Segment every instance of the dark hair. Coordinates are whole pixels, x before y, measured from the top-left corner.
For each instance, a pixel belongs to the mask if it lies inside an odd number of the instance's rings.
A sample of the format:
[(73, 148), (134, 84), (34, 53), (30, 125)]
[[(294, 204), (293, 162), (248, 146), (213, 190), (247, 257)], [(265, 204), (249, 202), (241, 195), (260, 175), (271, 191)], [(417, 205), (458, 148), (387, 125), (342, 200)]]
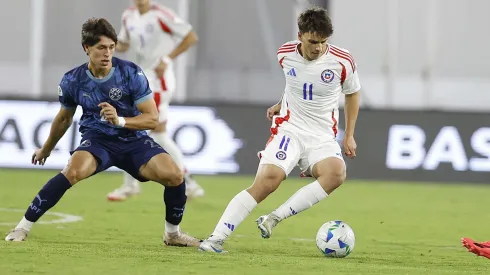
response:
[(101, 36), (105, 36), (111, 39), (117, 44), (117, 35), (115, 30), (111, 24), (107, 20), (103, 18), (90, 18), (82, 25), (81, 38), (81, 43), (83, 48), (84, 45), (93, 46), (99, 42)]
[(298, 28), (301, 33), (315, 33), (320, 36), (328, 38), (333, 34), (333, 28), (331, 20), (327, 13), (325, 9), (318, 7), (314, 7), (307, 10), (300, 14), (298, 18)]

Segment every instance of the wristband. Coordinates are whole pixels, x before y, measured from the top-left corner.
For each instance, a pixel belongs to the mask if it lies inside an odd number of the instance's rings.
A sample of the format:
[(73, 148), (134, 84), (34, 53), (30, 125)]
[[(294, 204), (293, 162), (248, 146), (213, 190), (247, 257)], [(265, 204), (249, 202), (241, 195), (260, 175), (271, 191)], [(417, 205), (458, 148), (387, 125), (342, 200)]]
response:
[(123, 118), (125, 117), (118, 117), (118, 125), (116, 126), (123, 127), (124, 127), (126, 123), (125, 119)]
[(172, 65), (173, 61), (170, 57), (166, 56), (165, 56), (161, 58), (161, 61), (167, 64), (168, 66)]

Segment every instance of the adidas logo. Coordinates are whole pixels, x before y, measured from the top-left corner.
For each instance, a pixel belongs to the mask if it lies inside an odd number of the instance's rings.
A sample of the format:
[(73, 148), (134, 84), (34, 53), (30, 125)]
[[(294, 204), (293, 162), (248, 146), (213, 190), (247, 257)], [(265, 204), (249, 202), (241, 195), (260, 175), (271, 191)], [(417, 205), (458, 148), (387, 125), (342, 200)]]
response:
[(227, 223), (224, 223), (224, 225), (228, 227), (231, 231), (234, 231), (235, 227), (235, 225)]
[(296, 76), (295, 69), (293, 68), (286, 74), (292, 76)]

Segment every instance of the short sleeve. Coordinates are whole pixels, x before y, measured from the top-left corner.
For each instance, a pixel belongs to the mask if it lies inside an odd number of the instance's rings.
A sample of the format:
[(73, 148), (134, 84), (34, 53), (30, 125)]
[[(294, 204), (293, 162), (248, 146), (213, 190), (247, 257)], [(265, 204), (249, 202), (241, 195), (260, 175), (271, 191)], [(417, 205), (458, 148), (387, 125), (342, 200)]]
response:
[(121, 28), (118, 34), (118, 41), (122, 42), (123, 43), (128, 43), (130, 42), (130, 38), (128, 32), (126, 18), (128, 17), (128, 13), (126, 12), (125, 11), (122, 15), (121, 20)]
[(171, 10), (159, 7), (155, 7), (155, 11), (157, 15), (159, 24), (162, 30), (177, 38), (184, 38), (192, 30), (192, 26), (187, 22), (177, 15)]
[(138, 68), (134, 74), (131, 79), (131, 93), (133, 100), (135, 104), (139, 104), (149, 99), (153, 98), (152, 92), (149, 86), (149, 82), (148, 82), (147, 78), (141, 69)]
[(73, 97), (73, 94), (71, 90), (70, 83), (66, 78), (66, 74), (62, 79), (58, 87), (58, 93), (59, 101), (64, 108), (68, 108), (72, 109), (77, 107), (77, 105)]
[(351, 94), (359, 91), (361, 88), (360, 82), (357, 69), (354, 71), (350, 71), (350, 73), (348, 73), (346, 78), (342, 86), (342, 93), (347, 94)]

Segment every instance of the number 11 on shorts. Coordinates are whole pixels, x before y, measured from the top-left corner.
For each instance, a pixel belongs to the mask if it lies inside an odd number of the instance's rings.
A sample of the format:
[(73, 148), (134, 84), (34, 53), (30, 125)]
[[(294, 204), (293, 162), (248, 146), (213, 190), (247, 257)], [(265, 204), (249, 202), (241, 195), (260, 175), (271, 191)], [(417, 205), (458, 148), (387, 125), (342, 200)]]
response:
[[(312, 100), (313, 92), (312, 93), (313, 88), (313, 84), (304, 83), (303, 88), (303, 95), (305, 100)], [(308, 87), (308, 92), (307, 90)]]

